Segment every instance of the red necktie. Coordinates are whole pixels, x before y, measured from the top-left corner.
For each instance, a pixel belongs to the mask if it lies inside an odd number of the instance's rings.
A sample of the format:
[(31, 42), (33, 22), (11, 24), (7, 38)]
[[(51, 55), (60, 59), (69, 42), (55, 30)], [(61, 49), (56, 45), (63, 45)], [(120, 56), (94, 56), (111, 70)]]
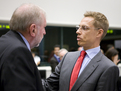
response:
[(81, 53), (73, 69), (71, 76), (70, 82), (70, 86), (69, 91), (70, 91), (76, 81), (78, 77), (79, 72), (81, 67), (81, 65), (86, 54), (86, 52), (85, 51), (81, 51)]

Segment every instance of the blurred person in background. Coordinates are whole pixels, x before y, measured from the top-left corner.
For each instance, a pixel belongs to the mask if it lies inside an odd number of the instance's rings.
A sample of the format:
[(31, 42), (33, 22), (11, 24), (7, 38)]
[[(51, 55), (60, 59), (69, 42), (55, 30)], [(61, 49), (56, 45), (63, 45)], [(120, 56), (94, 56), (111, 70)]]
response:
[(109, 49), (114, 49), (115, 48), (113, 44), (108, 44), (107, 46), (107, 50), (105, 51), (111, 50)]
[(58, 55), (58, 51), (60, 50), (60, 45), (55, 45), (54, 48), (54, 52), (53, 50), (54, 54), (51, 58), (50, 61), (50, 65), (53, 73), (55, 70), (56, 65), (57, 66), (60, 61), (60, 59)]
[(23, 4), (15, 10), (10, 20), (10, 30), (4, 35), (0, 37), (0, 91), (43, 91), (43, 90), (40, 73), (39, 72), (35, 63), (33, 57), (31, 53), (31, 49), (38, 46), (46, 33), (45, 29), (46, 25), (46, 19), (45, 12), (38, 6), (31, 4)]
[(117, 64), (120, 60), (118, 56), (118, 51), (114, 48), (112, 48), (108, 50), (105, 54), (111, 61), (115, 63), (116, 66)]
[(60, 61), (61, 61), (63, 57), (63, 56), (69, 51), (64, 48), (63, 48), (59, 50), (58, 55), (60, 57)]
[(32, 52), (32, 55), (34, 59), (35, 63), (37, 66), (40, 65), (41, 60), (39, 56), (37, 56), (35, 52)]

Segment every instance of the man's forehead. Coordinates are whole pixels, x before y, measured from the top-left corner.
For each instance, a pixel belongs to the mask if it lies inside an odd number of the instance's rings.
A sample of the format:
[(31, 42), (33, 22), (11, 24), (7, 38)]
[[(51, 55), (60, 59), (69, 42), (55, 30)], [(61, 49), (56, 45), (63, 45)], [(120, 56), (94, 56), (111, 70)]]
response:
[(81, 20), (80, 25), (87, 24), (92, 24), (94, 20), (94, 18), (90, 17), (85, 17)]
[(94, 18), (90, 17), (89, 17), (85, 17), (80, 21), (91, 22), (95, 19)]

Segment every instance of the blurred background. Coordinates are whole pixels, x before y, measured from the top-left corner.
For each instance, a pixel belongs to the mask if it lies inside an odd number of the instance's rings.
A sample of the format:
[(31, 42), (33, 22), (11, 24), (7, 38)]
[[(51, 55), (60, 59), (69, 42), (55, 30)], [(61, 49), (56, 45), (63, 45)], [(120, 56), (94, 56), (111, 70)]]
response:
[(105, 52), (103, 53), (105, 53), (107, 49), (107, 45), (110, 44), (114, 45), (115, 48), (119, 50), (119, 57), (121, 57), (120, 54), (121, 54), (120, 49), (121, 51), (121, 9), (121, 0), (0, 0), (0, 36), (1, 36), (7, 32), (8, 30), (9, 32), (9, 21), (11, 17), (14, 10), (19, 6), (24, 3), (32, 3), (37, 5), (41, 7), (46, 11), (47, 25), (46, 30), (46, 34), (41, 42), (39, 47), (36, 47), (31, 50), (36, 53), (36, 55), (40, 57), (41, 59), (41, 63), (37, 66), (48, 66), (50, 65), (49, 61), (53, 51), (54, 45), (58, 44), (59, 46), (60, 44), (60, 48), (65, 48), (69, 51), (76, 51), (79, 46), (77, 45), (76, 36), (76, 30), (75, 26), (78, 25), (83, 17), (83, 14), (87, 11), (98, 11), (106, 15), (109, 21), (110, 26), (106, 36), (102, 41), (100, 45), (102, 50)]

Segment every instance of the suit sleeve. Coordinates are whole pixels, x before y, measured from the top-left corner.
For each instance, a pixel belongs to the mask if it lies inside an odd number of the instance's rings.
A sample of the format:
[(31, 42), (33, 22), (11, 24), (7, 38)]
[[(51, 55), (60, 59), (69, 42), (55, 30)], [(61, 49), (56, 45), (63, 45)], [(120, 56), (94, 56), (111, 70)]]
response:
[(117, 66), (112, 66), (114, 67), (111, 67), (104, 71), (99, 80), (97, 86), (96, 91), (117, 91), (117, 82), (119, 75), (119, 71)]
[(59, 65), (56, 66), (55, 72), (51, 73), (50, 77), (45, 80), (44, 84), (44, 88), (46, 88), (46, 91), (58, 91), (59, 87), (59, 83), (60, 69), (60, 62)]
[(57, 60), (51, 59), (50, 61), (50, 65), (52, 69), (52, 73), (53, 72), (55, 71), (55, 67), (58, 65), (56, 61)]
[(65, 57), (67, 55), (65, 55), (59, 64), (56, 66), (55, 71), (56, 72), (54, 72), (49, 76), (51, 77), (48, 77), (45, 81), (44, 83), (43, 81), (44, 89), (47, 89), (44, 91), (58, 91), (59, 89), (59, 81), (61, 68), (62, 65)]
[(21, 48), (23, 47), (19, 48), (18, 48), (13, 51), (9, 54), (8, 55), (6, 58), (4, 63), (2, 67), (1, 76), (2, 88), (3, 86), (4, 91), (37, 91), (36, 86), (36, 77), (34, 71), (35, 64), (30, 51), (26, 48)]

